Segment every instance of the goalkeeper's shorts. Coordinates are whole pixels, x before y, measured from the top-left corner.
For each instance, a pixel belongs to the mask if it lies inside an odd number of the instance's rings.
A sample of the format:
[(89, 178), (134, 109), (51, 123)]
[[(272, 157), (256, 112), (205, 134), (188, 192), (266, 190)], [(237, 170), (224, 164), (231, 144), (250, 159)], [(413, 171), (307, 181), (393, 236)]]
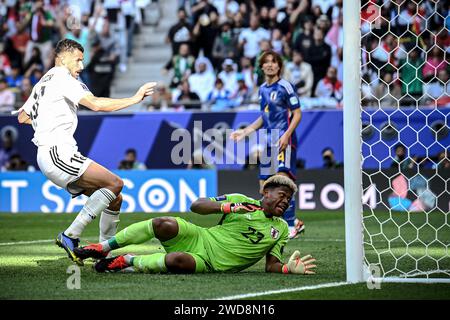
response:
[(169, 240), (161, 242), (164, 248), (167, 253), (176, 252), (181, 252), (189, 254), (194, 258), (196, 265), (195, 273), (202, 273), (213, 272), (209, 257), (205, 248), (204, 228), (195, 225), (179, 217), (175, 217), (179, 228), (177, 236)]

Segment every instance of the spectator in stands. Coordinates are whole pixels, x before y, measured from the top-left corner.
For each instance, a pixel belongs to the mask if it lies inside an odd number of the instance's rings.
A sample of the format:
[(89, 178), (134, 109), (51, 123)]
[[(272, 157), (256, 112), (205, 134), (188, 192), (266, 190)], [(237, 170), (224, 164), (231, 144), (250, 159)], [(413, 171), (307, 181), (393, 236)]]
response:
[(331, 8), (332, 10), (333, 5), (335, 5), (336, 0), (313, 0), (311, 1), (311, 5), (314, 9), (314, 7), (319, 7), (321, 12), (321, 13), (326, 14)]
[(329, 67), (326, 76), (318, 82), (315, 92), (315, 96), (319, 98), (330, 98), (327, 100), (335, 100), (335, 107), (339, 106), (343, 98), (343, 87), (341, 82), (337, 78), (337, 69), (334, 67)]
[(172, 57), (170, 61), (164, 66), (163, 73), (166, 74), (173, 69), (173, 76), (170, 84), (170, 88), (176, 88), (181, 82), (189, 77), (194, 70), (195, 58), (190, 53), (188, 44), (184, 43), (179, 46), (179, 53)]
[(1, 168), (1, 171), (29, 171), (34, 172), (35, 168), (27, 163), (18, 153), (13, 153), (9, 158), (7, 162), (4, 167)]
[(423, 71), (422, 71), (424, 63), (423, 59), (420, 56), (418, 49), (414, 49), (410, 51), (407, 59), (401, 60), (399, 64), (399, 76), (402, 83), (402, 95), (410, 95), (402, 99), (402, 104), (410, 104), (411, 95), (415, 99), (420, 99), (423, 93)]
[(0, 168), (4, 168), (7, 164), (11, 156), (18, 153), (17, 149), (14, 146), (15, 141), (17, 137), (17, 133), (12, 131), (11, 129), (1, 130), (1, 142), (2, 142), (0, 150)]
[(323, 168), (328, 169), (333, 169), (342, 168), (343, 166), (343, 164), (336, 161), (334, 151), (332, 148), (328, 147), (327, 147), (322, 150)]
[(286, 63), (284, 70), (284, 78), (295, 86), (297, 90), (298, 95), (302, 97), (311, 97), (314, 77), (311, 65), (303, 60), (303, 55), (300, 51), (294, 50), (293, 52), (292, 61)]
[(313, 42), (308, 49), (303, 51), (305, 61), (311, 64), (313, 71), (314, 76), (313, 89), (311, 90), (315, 91), (315, 87), (320, 79), (324, 78), (326, 76), (328, 68), (331, 62), (331, 49), (329, 45), (324, 42), (324, 34), (322, 30), (316, 27), (313, 34)]
[(203, 52), (203, 55), (213, 62), (213, 48), (216, 37), (220, 31), (219, 18), (216, 11), (212, 11), (208, 14), (204, 13), (200, 17), (195, 25), (193, 30), (193, 34), (195, 38), (196, 46), (198, 50)]
[(21, 73), (21, 69), (19, 65), (13, 65), (11, 70), (11, 74), (7, 76), (6, 76), (5, 80), (7, 81), (9, 87), (14, 88), (20, 88), (22, 80), (23, 80), (23, 76)]
[(145, 164), (137, 160), (137, 153), (136, 149), (132, 148), (130, 148), (126, 150), (125, 155), (125, 159), (120, 162), (118, 169), (123, 170), (145, 170), (147, 169)]
[(26, 77), (22, 80), (22, 83), (20, 89), (20, 101), (24, 103), (28, 98), (31, 94), (33, 87), (30, 79)]
[(231, 96), (235, 96), (236, 93), (237, 95), (238, 87), (238, 77), (237, 66), (234, 62), (234, 61), (228, 58), (226, 59), (225, 59), (222, 65), (222, 70), (218, 75), (218, 79), (219, 77), (222, 81), (224, 85), (224, 89), (228, 90), (230, 92)]
[(24, 76), (24, 78), (29, 78), (33, 86), (41, 79), (44, 74), (43, 66), (38, 64), (34, 64), (36, 65), (32, 65), (27, 71)]
[(414, 163), (409, 158), (407, 155), (407, 151), (405, 146), (400, 143), (395, 146), (395, 153), (393, 161), (391, 165), (391, 168), (398, 168), (399, 172), (413, 168)]
[(372, 88), (370, 84), (370, 75), (367, 73), (362, 73), (361, 84), (361, 106), (365, 107), (370, 106), (376, 106), (376, 102), (373, 98), (372, 100), (374, 94)]
[(17, 33), (12, 36), (11, 39), (13, 46), (16, 51), (20, 56), (17, 62), (23, 63), (24, 58), (28, 41), (30, 40), (30, 36), (25, 26), (22, 26), (18, 21), (16, 25), (17, 27)]
[[(241, 12), (239, 12), (233, 16), (232, 19), (232, 30), (233, 34), (239, 37), (239, 36), (245, 28), (246, 26), (246, 22)], [(239, 49), (238, 56), (241, 56), (241, 50), (238, 45), (238, 51)]]
[[(3, 76), (5, 76), (11, 74), (11, 63), (9, 58), (2, 48), (3, 48), (3, 44), (1, 42), (0, 44), (0, 72), (3, 72)], [(0, 76), (2, 76), (1, 73)]]
[(190, 47), (190, 51), (194, 52), (192, 47), (193, 43), (192, 36), (192, 27), (187, 20), (187, 15), (185, 9), (181, 8), (178, 11), (178, 22), (170, 28), (168, 34), (166, 38), (166, 43), (170, 43), (172, 48), (172, 56), (176, 55), (179, 51), (180, 44), (186, 44)]
[(207, 104), (210, 105), (210, 111), (224, 111), (228, 109), (233, 107), (232, 95), (230, 91), (225, 88), (223, 82), (220, 78), (216, 78), (214, 89), (208, 94), (207, 100)]
[(247, 86), (246, 85), (244, 79), (238, 77), (238, 88), (236, 93), (233, 97), (234, 103), (232, 104), (236, 107), (238, 107), (245, 103), (251, 99), (251, 93)]
[(332, 50), (332, 62), (331, 64), (335, 66), (339, 63), (339, 54), (338, 50), (343, 48), (343, 15), (341, 12), (338, 17), (334, 23), (333, 24), (331, 28), (327, 33), (325, 38), (325, 42), (331, 46)]
[(438, 76), (432, 82), (424, 84), (424, 93), (428, 96), (426, 97), (428, 100), (433, 99), (437, 99), (445, 95), (449, 95), (450, 94), (450, 90), (449, 75), (446, 69), (443, 69), (438, 72)]
[(213, 12), (217, 15), (218, 15), (218, 11), (216, 7), (212, 4), (211, 4), (209, 0), (198, 0), (196, 4), (192, 6), (191, 11), (193, 19), (192, 23), (193, 25), (197, 24), (198, 21), (202, 15), (204, 15), (209, 16), (211, 12)]
[(280, 29), (276, 28), (274, 29), (272, 29), (271, 36), (271, 47), (272, 47), (274, 51), (281, 55), (283, 54), (283, 45), (285, 42), (286, 41), (281, 32)]
[(399, 65), (399, 60), (406, 58), (405, 54), (406, 50), (402, 44), (398, 44), (398, 40), (391, 33), (387, 32), (381, 42), (381, 47), (377, 39), (373, 40), (370, 50), (373, 50), (370, 55), (371, 61), (376, 69), (385, 72), (396, 72)]
[(440, 152), (439, 152), (437, 156), (436, 155), (437, 161), (437, 163), (434, 167), (433, 165), (433, 169), (444, 170), (450, 170), (450, 157), (449, 152), (448, 150), (444, 150)]
[(256, 81), (254, 73), (254, 69), (250, 59), (246, 57), (241, 57), (240, 62), (240, 66), (239, 77), (243, 79), (247, 88), (251, 94), (253, 92), (256, 85)]
[(221, 26), (220, 32), (215, 39), (213, 47), (213, 53), (212, 51), (213, 59), (213, 64), (216, 66), (220, 66), (225, 59), (235, 59), (237, 56), (237, 39), (233, 32), (232, 33), (231, 24), (229, 21), (225, 21)]
[(216, 77), (211, 62), (205, 57), (198, 57), (195, 63), (195, 73), (191, 75), (188, 79), (191, 90), (197, 94), (202, 102), (207, 101), (208, 95), (213, 89), (215, 84)]
[(25, 74), (27, 73), (31, 73), (32, 71), (28, 70), (31, 68), (35, 69), (38, 65), (39, 66), (43, 69), (44, 68), (44, 64), (42, 58), (40, 49), (38, 47), (34, 47), (32, 50), (32, 53), (30, 58), (27, 63), (26, 63), (24, 68)]
[[(327, 15), (323, 14), (317, 19), (316, 23), (316, 27), (322, 30), (324, 35), (328, 35), (329, 30), (330, 32), (331, 25), (330, 21)], [(328, 39), (332, 41), (331, 43), (327, 43), (331, 46), (336, 45), (338, 44), (333, 41), (334, 40)], [(339, 25), (338, 21), (335, 25), (335, 27), (337, 23), (337, 27), (339, 30)], [(336, 31), (339, 32), (339, 31), (340, 30)]]
[(8, 86), (6, 79), (2, 78), (0, 78), (0, 113), (8, 113), (14, 110), (15, 100), (16, 100), (15, 95)]
[(92, 92), (95, 96), (108, 97), (110, 96), (110, 89), (114, 71), (114, 66), (117, 61), (114, 56), (109, 55), (102, 46), (100, 40), (96, 39), (92, 44), (92, 56), (89, 63), (86, 67), (86, 71), (91, 84), (90, 83), (90, 88)]
[(28, 41), (25, 53), (24, 61), (26, 64), (31, 57), (33, 47), (37, 46), (41, 50), (45, 69), (49, 69), (52, 59), (51, 51), (53, 50), (52, 45), (52, 34), (55, 21), (55, 17), (52, 16), (51, 12), (44, 7), (44, 0), (36, 0), (32, 9), (26, 16), (24, 21), (28, 28), (29, 33), (31, 37), (31, 41)]
[(252, 4), (247, 2), (243, 2), (241, 3), (240, 3), (238, 12), (237, 13), (235, 16), (240, 16), (243, 22), (243, 24), (246, 28), (248, 25), (249, 20), (250, 22), (251, 11), (249, 6)]
[(127, 57), (132, 57), (133, 42), (134, 34), (136, 26), (137, 5), (135, 0), (122, 0), (121, 3), (121, 10), (124, 16), (125, 20), (125, 25), (127, 40), (127, 44), (126, 51)]
[[(218, 8), (220, 15), (220, 16), (225, 17), (224, 19), (232, 20), (232, 17), (239, 12), (239, 4), (237, 1), (231, 0), (227, 0), (225, 6), (225, 15), (221, 13), (220, 14), (220, 9)], [(218, 7), (217, 5), (214, 6)]]
[(161, 83), (157, 86), (155, 93), (151, 96), (151, 102), (148, 108), (148, 110), (152, 110), (157, 109), (164, 111), (168, 110), (172, 103), (172, 94), (168, 87), (165, 84)]
[(197, 110), (201, 109), (200, 98), (196, 93), (191, 91), (190, 88), (188, 80), (183, 80), (180, 85), (180, 93), (177, 95), (176, 100), (178, 107), (178, 108), (189, 109), (197, 109)]
[(441, 70), (445, 70), (448, 66), (448, 61), (447, 63), (444, 59), (444, 51), (441, 50), (438, 46), (434, 46), (431, 51), (428, 55), (426, 62), (423, 68), (423, 78), (426, 82), (438, 75)]
[[(377, 100), (373, 102), (378, 105), (382, 108), (394, 108), (398, 106), (401, 96), (402, 96), (401, 91), (401, 86), (398, 80), (393, 79), (392, 73), (387, 72), (382, 75), (382, 80), (375, 87), (373, 91), (373, 95)], [(368, 84), (371, 81), (367, 81)]]
[(108, 20), (105, 20), (103, 24), (101, 33), (97, 36), (100, 41), (101, 46), (105, 52), (106, 53), (104, 54), (108, 56), (110, 61), (112, 61), (115, 65), (120, 62), (119, 61), (120, 52), (119, 45), (118, 45), (116, 37), (111, 33), (111, 29), (110, 24)]
[(119, 0), (110, 0), (108, 1), (104, 1), (103, 6), (106, 10), (107, 14), (107, 19), (108, 25), (111, 30), (111, 37), (117, 46), (118, 65), (120, 72), (125, 72), (127, 69), (127, 50), (128, 46), (127, 41), (127, 33), (125, 19), (124, 14), (121, 7), (123, 1)]
[(304, 19), (303, 22), (303, 26), (301, 30), (294, 36), (294, 42), (293, 49), (296, 50), (300, 52), (305, 52), (309, 50), (309, 49), (312, 45), (314, 40), (313, 37), (314, 27), (314, 23), (312, 19), (308, 14)]
[(257, 14), (252, 14), (250, 18), (250, 27), (243, 30), (242, 31), (239, 36), (238, 41), (239, 48), (243, 51), (243, 55), (251, 60), (254, 65), (256, 62), (256, 58), (260, 51), (260, 41), (265, 40), (270, 41), (270, 32), (260, 26), (259, 18)]

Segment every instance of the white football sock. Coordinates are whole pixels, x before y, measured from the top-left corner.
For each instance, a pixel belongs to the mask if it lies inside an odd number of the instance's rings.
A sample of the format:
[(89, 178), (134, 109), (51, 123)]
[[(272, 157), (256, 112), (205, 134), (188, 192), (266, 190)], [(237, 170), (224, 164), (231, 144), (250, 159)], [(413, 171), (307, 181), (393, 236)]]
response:
[(119, 215), (119, 211), (113, 211), (108, 209), (104, 209), (100, 217), (100, 220), (99, 225), (100, 231), (99, 242), (102, 242), (111, 238), (116, 234), (119, 222), (120, 222)]
[(73, 238), (79, 238), (81, 234), (84, 229), (91, 221), (95, 219), (97, 215), (107, 208), (112, 201), (117, 197), (111, 190), (105, 188), (101, 188), (93, 193), (86, 202), (82, 209), (73, 222), (67, 229), (64, 233), (67, 236)]

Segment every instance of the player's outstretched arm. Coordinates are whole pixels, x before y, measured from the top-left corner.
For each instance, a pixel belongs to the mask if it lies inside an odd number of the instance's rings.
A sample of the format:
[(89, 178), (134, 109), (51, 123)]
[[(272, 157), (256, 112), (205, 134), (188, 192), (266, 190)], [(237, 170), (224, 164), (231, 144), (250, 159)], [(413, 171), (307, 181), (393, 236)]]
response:
[(234, 140), (238, 142), (246, 136), (257, 130), (262, 127), (263, 123), (262, 117), (260, 116), (251, 124), (243, 129), (239, 129), (235, 131), (233, 131), (230, 135), (230, 139)]
[(146, 97), (152, 95), (157, 84), (156, 82), (148, 82), (139, 88), (139, 89), (133, 97), (119, 99), (96, 97), (91, 94), (85, 96), (78, 102), (81, 104), (94, 111), (108, 112), (117, 111), (125, 108), (140, 102)]
[(282, 273), (286, 274), (291, 273), (308, 275), (315, 274), (314, 270), (317, 266), (313, 263), (316, 261), (311, 255), (301, 256), (300, 252), (297, 249), (291, 256), (289, 260), (286, 264), (281, 263), (279, 259), (273, 255), (267, 254), (266, 259), (266, 272)]
[(192, 203), (190, 209), (192, 212), (204, 215), (218, 213), (222, 212), (221, 211), (221, 202), (213, 201), (207, 198), (198, 198), (197, 200)]
[(191, 211), (200, 214), (204, 214), (204, 215), (208, 214), (221, 213), (225, 214), (236, 213), (244, 213), (253, 212), (257, 210), (261, 210), (261, 207), (255, 204), (250, 203), (246, 202), (239, 203), (227, 202), (223, 202), (213, 201), (207, 198), (198, 198), (191, 206)]

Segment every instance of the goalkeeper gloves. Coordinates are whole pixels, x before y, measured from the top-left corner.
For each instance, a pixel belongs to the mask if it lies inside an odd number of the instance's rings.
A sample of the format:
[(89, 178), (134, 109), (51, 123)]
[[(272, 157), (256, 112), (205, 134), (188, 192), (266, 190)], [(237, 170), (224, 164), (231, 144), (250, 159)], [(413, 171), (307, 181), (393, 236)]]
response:
[(291, 256), (287, 264), (284, 264), (282, 268), (282, 272), (286, 274), (288, 273), (301, 274), (315, 274), (315, 272), (310, 269), (316, 268), (316, 264), (312, 264), (317, 260), (311, 257), (311, 255), (307, 255), (301, 258), (300, 257), (300, 253), (297, 249)]
[(263, 209), (259, 206), (251, 203), (245, 202), (241, 203), (222, 203), (221, 206), (221, 212), (225, 214), (234, 213), (244, 213), (257, 211)]

